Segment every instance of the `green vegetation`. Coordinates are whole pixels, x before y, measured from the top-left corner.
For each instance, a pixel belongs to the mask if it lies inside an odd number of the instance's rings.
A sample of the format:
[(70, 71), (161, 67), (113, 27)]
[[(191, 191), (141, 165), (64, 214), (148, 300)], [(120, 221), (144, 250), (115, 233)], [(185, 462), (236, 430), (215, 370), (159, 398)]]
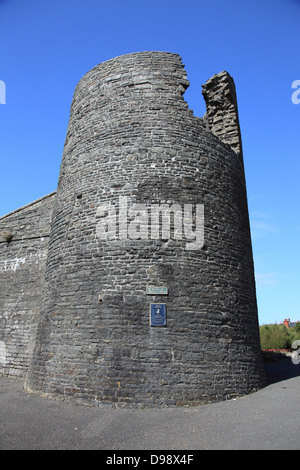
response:
[(292, 343), (296, 340), (300, 340), (300, 321), (296, 325), (296, 326), (288, 328), (282, 324), (273, 324), (260, 326), (260, 341), (262, 349), (291, 349)]
[(12, 240), (13, 236), (13, 235), (11, 231), (5, 231), (0, 234), (8, 243)]

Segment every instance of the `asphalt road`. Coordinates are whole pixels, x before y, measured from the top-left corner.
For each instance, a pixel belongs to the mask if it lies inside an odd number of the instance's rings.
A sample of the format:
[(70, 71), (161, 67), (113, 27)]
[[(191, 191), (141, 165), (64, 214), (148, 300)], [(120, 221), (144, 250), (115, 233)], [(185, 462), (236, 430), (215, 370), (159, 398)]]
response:
[(300, 394), (300, 365), (295, 365), (289, 360), (280, 363), (270, 364), (266, 366), (269, 385), (257, 392), (234, 400), (194, 407), (151, 409), (120, 409), (100, 408), (38, 397), (25, 391), (23, 387), (23, 379), (0, 377), (0, 450), (7, 450), (173, 450), (286, 450), (300, 449), (300, 426), (299, 422)]

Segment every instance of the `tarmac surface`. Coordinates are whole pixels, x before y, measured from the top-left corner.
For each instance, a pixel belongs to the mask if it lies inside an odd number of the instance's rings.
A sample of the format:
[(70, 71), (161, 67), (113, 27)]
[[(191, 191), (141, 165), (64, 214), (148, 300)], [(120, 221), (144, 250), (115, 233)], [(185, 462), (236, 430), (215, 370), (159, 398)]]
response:
[(265, 365), (269, 384), (265, 388), (244, 397), (222, 402), (193, 407), (150, 409), (116, 409), (79, 405), (73, 402), (42, 398), (34, 394), (29, 394), (23, 387), (24, 379), (0, 377), (0, 450), (7, 450), (134, 450), (300, 450), (300, 367), (287, 360)]

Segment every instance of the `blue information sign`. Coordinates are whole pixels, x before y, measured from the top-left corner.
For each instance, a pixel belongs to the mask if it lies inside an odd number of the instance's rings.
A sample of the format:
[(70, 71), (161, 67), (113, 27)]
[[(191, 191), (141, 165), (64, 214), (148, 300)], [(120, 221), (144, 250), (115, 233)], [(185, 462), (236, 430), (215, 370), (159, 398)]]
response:
[(154, 303), (156, 304), (150, 304), (150, 326), (166, 326), (166, 304), (160, 304)]

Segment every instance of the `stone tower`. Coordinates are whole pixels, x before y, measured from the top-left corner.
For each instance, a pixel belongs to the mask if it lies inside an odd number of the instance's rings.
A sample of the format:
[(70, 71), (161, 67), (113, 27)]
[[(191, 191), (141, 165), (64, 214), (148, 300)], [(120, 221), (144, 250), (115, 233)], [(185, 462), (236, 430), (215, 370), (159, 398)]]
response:
[(44, 290), (36, 341), (26, 384), (29, 390), (116, 406), (135, 405), (149, 406), (195, 404), (238, 396), (255, 390), (263, 385), (263, 369), (261, 361), (252, 253), (243, 162), (234, 84), (227, 72), (214, 76), (203, 88), (208, 113), (202, 118), (195, 117), (182, 96), (189, 85), (180, 56), (164, 52), (141, 52), (118, 57), (100, 64), (87, 73), (79, 82), (74, 93), (52, 220)]

